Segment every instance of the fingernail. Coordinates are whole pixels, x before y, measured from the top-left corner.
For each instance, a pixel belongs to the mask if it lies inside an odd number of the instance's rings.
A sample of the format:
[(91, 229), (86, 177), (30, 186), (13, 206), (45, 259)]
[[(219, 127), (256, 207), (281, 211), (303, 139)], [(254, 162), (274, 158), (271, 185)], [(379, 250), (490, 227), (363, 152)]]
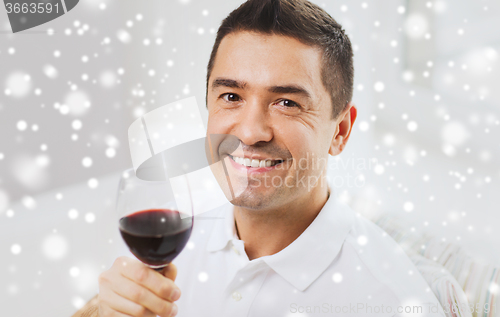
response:
[(172, 317), (177, 315), (178, 309), (176, 305), (174, 304), (173, 303), (172, 312), (171, 310), (171, 315)]
[(174, 302), (175, 301), (179, 299), (180, 295), (180, 290), (176, 288), (172, 291), (171, 298)]

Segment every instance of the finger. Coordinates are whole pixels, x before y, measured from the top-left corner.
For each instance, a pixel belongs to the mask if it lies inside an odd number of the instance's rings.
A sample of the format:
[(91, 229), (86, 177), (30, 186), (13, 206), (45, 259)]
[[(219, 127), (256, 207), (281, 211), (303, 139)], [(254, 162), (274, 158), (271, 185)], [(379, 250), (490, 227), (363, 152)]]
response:
[(123, 297), (111, 290), (106, 290), (104, 296), (103, 303), (117, 312), (127, 316), (132, 316), (139, 317), (137, 316), (146, 317), (156, 317), (156, 314), (144, 307), (138, 304)]
[(102, 317), (106, 317), (110, 316), (117, 317), (132, 317), (132, 316), (118, 312), (109, 307), (105, 306), (107, 307), (99, 307), (99, 316)]
[(177, 267), (172, 263), (170, 263), (164, 268), (163, 269), (160, 274), (161, 274), (167, 278), (172, 279), (170, 280), (175, 281), (177, 274)]
[(173, 304), (167, 300), (159, 297), (148, 289), (137, 283), (125, 277), (123, 277), (119, 282), (111, 285), (110, 286), (115, 293), (148, 309), (154, 313), (158, 315), (168, 317), (171, 313), (173, 308)]
[[(122, 275), (132, 281), (143, 286), (161, 298), (170, 301), (176, 301), (180, 296), (180, 290), (171, 279), (167, 278), (158, 272), (149, 268), (141, 262), (127, 258), (125, 264), (120, 266), (119, 270)], [(176, 272), (175, 266), (174, 268)]]

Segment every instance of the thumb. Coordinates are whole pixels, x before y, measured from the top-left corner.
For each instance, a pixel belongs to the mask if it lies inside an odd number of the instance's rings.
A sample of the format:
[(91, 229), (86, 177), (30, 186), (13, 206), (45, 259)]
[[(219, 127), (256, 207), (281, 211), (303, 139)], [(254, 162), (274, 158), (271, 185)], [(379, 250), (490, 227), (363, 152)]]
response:
[(172, 280), (173, 281), (175, 281), (177, 274), (177, 268), (174, 263), (170, 263), (164, 268), (163, 269), (161, 272), (162, 275)]

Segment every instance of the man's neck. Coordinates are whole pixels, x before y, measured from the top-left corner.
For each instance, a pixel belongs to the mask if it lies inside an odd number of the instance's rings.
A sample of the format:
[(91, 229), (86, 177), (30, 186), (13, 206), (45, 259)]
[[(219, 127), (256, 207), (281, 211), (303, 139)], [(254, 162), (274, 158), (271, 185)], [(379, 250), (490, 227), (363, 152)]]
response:
[(304, 231), (313, 221), (319, 213), (328, 199), (329, 195), (328, 189), (318, 187), (309, 194), (291, 202), (290, 203), (275, 210), (263, 214), (258, 211), (235, 206), (234, 211), (235, 224), (239, 238), (245, 242), (245, 250), (250, 260), (264, 256), (277, 253), (286, 247), (301, 235)]

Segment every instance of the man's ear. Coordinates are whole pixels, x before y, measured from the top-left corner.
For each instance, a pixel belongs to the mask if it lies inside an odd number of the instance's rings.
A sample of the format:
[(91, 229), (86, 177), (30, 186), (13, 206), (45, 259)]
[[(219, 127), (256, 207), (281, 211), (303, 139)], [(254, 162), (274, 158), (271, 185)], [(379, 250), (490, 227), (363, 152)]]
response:
[(329, 150), (329, 154), (333, 156), (340, 154), (343, 150), (349, 138), (352, 128), (357, 116), (357, 109), (355, 105), (351, 102), (349, 102), (345, 110), (340, 114), (336, 120), (335, 124), (336, 126), (334, 135), (332, 139), (331, 145)]

